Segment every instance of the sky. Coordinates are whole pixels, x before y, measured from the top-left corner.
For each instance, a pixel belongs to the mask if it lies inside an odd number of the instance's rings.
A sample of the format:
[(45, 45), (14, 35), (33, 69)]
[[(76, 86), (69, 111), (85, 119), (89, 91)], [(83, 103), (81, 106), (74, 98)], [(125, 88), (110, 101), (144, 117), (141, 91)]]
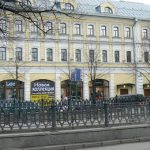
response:
[(150, 5), (150, 0), (123, 0), (126, 1), (136, 2), (148, 4)]

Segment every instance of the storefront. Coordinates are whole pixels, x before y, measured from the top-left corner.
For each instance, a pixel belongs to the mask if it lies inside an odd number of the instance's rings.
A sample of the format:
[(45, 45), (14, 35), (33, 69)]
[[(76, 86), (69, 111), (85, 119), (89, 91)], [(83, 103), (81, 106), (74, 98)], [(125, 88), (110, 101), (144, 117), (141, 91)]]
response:
[(64, 80), (66, 81), (62, 81), (61, 84), (61, 95), (62, 97), (75, 96), (83, 97), (83, 82), (81, 81), (70, 81), (69, 83), (69, 80)]
[[(109, 81), (101, 79), (96, 79), (95, 81), (96, 95), (97, 99), (99, 99), (108, 98), (109, 96)], [(89, 85), (90, 96), (91, 98), (92, 90), (92, 84), (90, 80)]]
[(54, 98), (55, 100), (55, 84), (54, 82), (49, 80), (45, 80), (41, 79), (41, 80), (32, 81), (31, 84), (31, 101), (38, 102), (43, 100), (44, 101), (51, 102)]
[(143, 86), (144, 92), (144, 96), (150, 96), (150, 84), (144, 84)]
[(133, 94), (133, 87), (136, 85), (129, 83), (123, 83), (125, 84), (121, 84), (117, 85), (117, 91), (118, 95), (124, 95)]
[(14, 98), (22, 101), (23, 99), (24, 101), (24, 82), (20, 81), (12, 80), (3, 80), (5, 81), (1, 81), (0, 84), (0, 99), (3, 100), (10, 100), (14, 99)]

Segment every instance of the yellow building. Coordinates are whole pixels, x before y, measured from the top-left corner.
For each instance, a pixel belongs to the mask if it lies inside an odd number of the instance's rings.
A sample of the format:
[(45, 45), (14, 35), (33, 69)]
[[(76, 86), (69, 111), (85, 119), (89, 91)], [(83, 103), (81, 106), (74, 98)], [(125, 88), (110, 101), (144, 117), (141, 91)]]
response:
[[(134, 3), (122, 1), (96, 0), (88, 1), (90, 0), (58, 0), (57, 5), (58, 8), (68, 12), (73, 11), (78, 14), (76, 18), (59, 15), (56, 20), (51, 14), (45, 13), (44, 20), (46, 24), (46, 29), (50, 31), (48, 33), (45, 37), (33, 23), (26, 21), (20, 17), (16, 16), (12, 16), (0, 20), (0, 27), (3, 28), (8, 27), (8, 39), (1, 38), (0, 47), (0, 95), (1, 99), (7, 99), (12, 98), (15, 92), (15, 88), (20, 89), (19, 96), (22, 99), (28, 100), (49, 99), (54, 98), (59, 100), (63, 97), (76, 94), (73, 92), (77, 91), (77, 95), (85, 99), (89, 99), (91, 95), (91, 84), (90, 73), (89, 59), (96, 63), (94, 67), (96, 75), (96, 91), (100, 93), (103, 97), (114, 97), (115, 95), (130, 94), (145, 94), (145, 96), (150, 96), (150, 68), (149, 64), (150, 42), (150, 6), (139, 3)], [(72, 81), (69, 87), (68, 79), (72, 78), (71, 73), (74, 69), (79, 70), (81, 80), (77, 82)], [(16, 87), (16, 70), (18, 73), (18, 87)], [(42, 2), (40, 0), (34, 0), (35, 4)], [(35, 24), (40, 24), (40, 22), (35, 22)]]

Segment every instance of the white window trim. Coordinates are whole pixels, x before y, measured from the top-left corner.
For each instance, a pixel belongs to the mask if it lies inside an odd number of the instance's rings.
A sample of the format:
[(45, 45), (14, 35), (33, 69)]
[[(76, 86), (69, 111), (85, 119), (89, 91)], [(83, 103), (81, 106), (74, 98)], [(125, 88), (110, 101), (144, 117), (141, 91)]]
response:
[[(35, 48), (38, 50), (38, 61), (36, 62), (39, 62), (40, 58), (40, 53), (39, 49), (41, 48), (38, 47), (31, 47), (30, 52), (30, 61), (32, 61), (32, 49)], [(33, 62), (35, 62), (34, 60)]]
[[(130, 50), (125, 50), (125, 63), (133, 63), (134, 59), (133, 61), (133, 52)], [(127, 51), (130, 51), (131, 53), (131, 62), (127, 62)]]
[[(120, 38), (121, 36), (121, 29), (119, 25), (113, 25), (112, 28), (112, 37), (115, 38)], [(114, 27), (118, 27), (118, 31), (119, 33), (118, 32), (119, 36), (114, 36)]]
[[(96, 27), (95, 24), (91, 23), (88, 23), (86, 29), (87, 27), (87, 31), (86, 35), (89, 36), (95, 36), (96, 35), (95, 31)], [(94, 29), (93, 28), (94, 32), (93, 30), (93, 35), (89, 35), (88, 32), (88, 26), (91, 25), (92, 25)]]
[[(102, 49), (101, 52), (101, 63), (109, 63), (110, 59), (109, 58), (109, 50), (107, 49)], [(107, 62), (103, 62), (103, 57), (102, 53), (103, 55), (103, 50), (106, 50), (107, 52)]]
[[(55, 52), (53, 47), (46, 47), (45, 50), (45, 62), (55, 62), (55, 58), (54, 55), (55, 57), (54, 52)], [(52, 49), (53, 53), (53, 61), (47, 61), (47, 49)]]

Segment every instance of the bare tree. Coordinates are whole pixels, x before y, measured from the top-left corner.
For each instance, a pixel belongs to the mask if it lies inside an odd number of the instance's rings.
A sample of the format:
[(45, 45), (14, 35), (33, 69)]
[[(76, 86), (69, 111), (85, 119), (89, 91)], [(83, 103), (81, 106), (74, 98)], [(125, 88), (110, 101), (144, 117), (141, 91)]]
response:
[(98, 69), (103, 66), (102, 65), (100, 58), (100, 54), (97, 51), (93, 50), (89, 50), (89, 54), (87, 54), (85, 59), (87, 64), (88, 72), (86, 75), (90, 78), (91, 86), (91, 94), (90, 92), (92, 101), (93, 104), (97, 103), (96, 102), (96, 79), (103, 77), (106, 74), (104, 70), (104, 72), (100, 74), (99, 72), (98, 74)]
[[(78, 16), (75, 12), (75, 9), (61, 9), (61, 2), (59, 2), (56, 0), (37, 0), (34, 4), (32, 0), (0, 0), (0, 20), (2, 20), (4, 18), (8, 18), (13, 15), (22, 17), (24, 19), (30, 22), (31, 22), (44, 34), (48, 33), (50, 29), (46, 29), (45, 27), (46, 25), (44, 20), (44, 16), (47, 12), (50, 17), (52, 18), (55, 18), (56, 20), (62, 15), (67, 16), (65, 17), (79, 18), (79, 14)], [(6, 35), (7, 31), (5, 27), (5, 29), (1, 27), (0, 28), (0, 32)], [(35, 20), (36, 21), (40, 23), (41, 24), (36, 24)]]

